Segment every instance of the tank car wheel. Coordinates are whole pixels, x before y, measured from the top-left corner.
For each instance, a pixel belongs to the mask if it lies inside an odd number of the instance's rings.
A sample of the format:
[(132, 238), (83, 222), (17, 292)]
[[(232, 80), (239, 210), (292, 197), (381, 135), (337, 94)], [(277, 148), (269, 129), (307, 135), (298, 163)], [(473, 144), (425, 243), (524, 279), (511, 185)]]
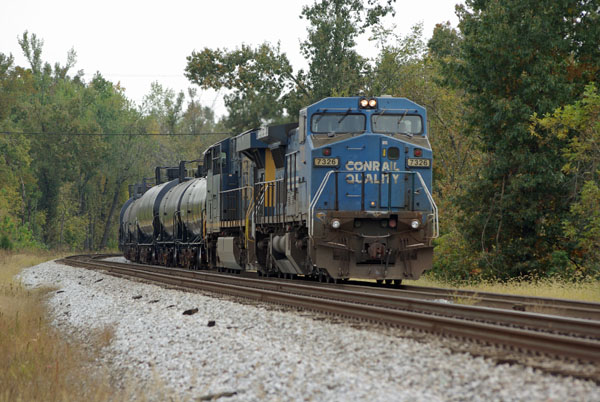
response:
[(392, 285), (393, 281), (392, 279), (386, 279), (385, 282), (386, 285)]
[(400, 288), (402, 283), (402, 280), (401, 279), (398, 279), (394, 280), (393, 286), (396, 288)]
[(381, 285), (383, 284), (383, 280), (381, 279), (377, 279), (376, 281), (377, 285)]

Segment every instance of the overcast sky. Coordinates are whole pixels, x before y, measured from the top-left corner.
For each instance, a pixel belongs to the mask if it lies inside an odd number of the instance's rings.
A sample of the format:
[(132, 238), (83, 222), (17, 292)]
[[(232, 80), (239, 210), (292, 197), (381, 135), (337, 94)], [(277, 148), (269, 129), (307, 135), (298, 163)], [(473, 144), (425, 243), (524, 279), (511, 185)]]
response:
[[(257, 45), (265, 41), (281, 44), (281, 49), (287, 54), (295, 69), (306, 68), (306, 63), (300, 55), (299, 44), (306, 36), (307, 22), (299, 18), (303, 4), (313, 4), (314, 0), (265, 0), (203, 1), (105, 0), (101, 2), (80, 0), (1, 0), (0, 5), (0, 53), (13, 54), (17, 65), (28, 66), (16, 39), (26, 30), (44, 40), (43, 61), (65, 63), (68, 50), (74, 48), (77, 54), (77, 62), (74, 71), (84, 70), (86, 82), (98, 71), (113, 83), (120, 82), (129, 98), (140, 104), (143, 96), (149, 92), (151, 82), (158, 81), (164, 86), (180, 91), (192, 86), (183, 75), (187, 57), (194, 50), (200, 50), (205, 47), (233, 49), (242, 43)], [(397, 34), (406, 34), (415, 23), (424, 22), (424, 37), (429, 38), (436, 23), (450, 21), (454, 27), (458, 23), (454, 10), (457, 0), (396, 0), (396, 17), (387, 19), (385, 23), (398, 25)], [(225, 113), (221, 95), (211, 91), (199, 91), (201, 102), (208, 106), (214, 106), (218, 115)], [(365, 56), (376, 56), (376, 49), (364, 38), (359, 45), (359, 53)]]

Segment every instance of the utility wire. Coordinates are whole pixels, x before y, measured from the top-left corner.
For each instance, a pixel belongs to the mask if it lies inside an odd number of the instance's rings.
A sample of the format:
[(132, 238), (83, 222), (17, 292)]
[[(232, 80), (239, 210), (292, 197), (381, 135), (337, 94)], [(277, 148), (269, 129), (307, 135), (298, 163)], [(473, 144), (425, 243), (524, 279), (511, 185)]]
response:
[(37, 136), (63, 136), (67, 137), (80, 136), (197, 136), (220, 135), (233, 135), (229, 132), (209, 132), (187, 133), (172, 133), (174, 134), (166, 133), (73, 133), (51, 132), (34, 132), (12, 131), (0, 131), (0, 135), (14, 135)]

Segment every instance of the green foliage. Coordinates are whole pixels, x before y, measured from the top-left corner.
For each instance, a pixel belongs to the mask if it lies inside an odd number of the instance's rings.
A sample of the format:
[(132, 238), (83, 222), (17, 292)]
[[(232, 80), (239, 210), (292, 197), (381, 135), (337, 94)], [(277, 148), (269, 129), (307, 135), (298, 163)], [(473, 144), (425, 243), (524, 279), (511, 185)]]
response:
[(581, 273), (588, 275), (596, 275), (600, 273), (600, 97), (596, 85), (592, 83), (587, 86), (581, 99), (572, 104), (555, 110), (553, 114), (548, 114), (541, 118), (534, 116), (531, 126), (531, 133), (540, 141), (546, 141), (539, 133), (545, 129), (558, 138), (568, 142), (562, 150), (565, 162), (562, 168), (568, 179), (567, 196), (570, 201), (569, 213), (562, 220), (565, 238), (570, 247), (570, 259), (575, 262)]
[[(15, 66), (13, 58), (0, 53), (0, 130), (15, 132), (22, 131), (40, 133), (36, 135), (0, 135), (0, 241), (3, 247), (26, 248), (44, 245), (65, 249), (99, 249), (116, 243), (116, 223), (120, 207), (126, 197), (127, 183), (139, 180), (156, 165), (174, 164), (180, 159), (197, 159), (206, 145), (218, 139), (209, 137), (153, 137), (126, 135), (150, 132), (175, 133), (180, 130), (184, 132), (211, 131), (215, 128), (213, 112), (193, 100), (185, 111), (183, 107), (184, 96), (155, 83), (142, 108), (138, 109), (126, 98), (122, 89), (97, 73), (89, 83), (84, 82), (82, 72), (70, 76), (77, 55), (71, 50), (64, 65), (44, 63), (42, 56), (43, 41), (25, 31), (19, 41), (30, 68)], [(105, 133), (118, 135), (97, 135)]]
[(286, 88), (290, 87), (293, 80), (292, 68), (286, 55), (280, 51), (279, 44), (275, 47), (265, 43), (254, 49), (246, 45), (232, 51), (218, 49), (214, 50), (206, 48), (199, 52), (194, 52), (187, 58), (186, 77), (202, 88), (226, 89), (234, 91), (224, 96), (224, 100), (229, 112), (226, 124), (233, 132), (240, 132), (251, 127), (259, 127), (262, 123), (276, 121), (282, 119), (284, 108), (283, 98)]
[(155, 81), (151, 85), (150, 93), (144, 97), (142, 107), (142, 113), (156, 121), (159, 133), (167, 133), (171, 134), (175, 133), (177, 124), (181, 117), (184, 98), (183, 91), (176, 95), (174, 91), (170, 89), (164, 89), (161, 84)]
[(460, 32), (451, 26), (449, 22), (442, 24), (437, 24), (434, 29), (432, 37), (428, 42), (428, 48), (430, 57), (436, 61), (440, 72), (440, 76), (436, 78), (437, 83), (449, 87), (457, 88), (461, 86), (460, 82), (460, 78), (457, 71), (460, 66), (460, 56), (463, 38)]
[(545, 141), (530, 135), (530, 116), (535, 113), (544, 114), (567, 102), (582, 91), (584, 82), (598, 74), (597, 46), (579, 40), (598, 42), (600, 35), (595, 2), (580, 2), (573, 0), (545, 2), (515, 0), (506, 2), (488, 1), (467, 1), (465, 6), (458, 7), (462, 37), (460, 58), (455, 66), (458, 82), (467, 94), (469, 134), (478, 137), (484, 155), (480, 172), (470, 178), (470, 184), (458, 199), (459, 206), (465, 215), (460, 227), (473, 251), (481, 253), (480, 264), (483, 270), (509, 276), (547, 273), (552, 252), (562, 249), (562, 222), (569, 210), (565, 175), (560, 172), (564, 162), (561, 152), (564, 141), (543, 131), (539, 133)]
[(45, 246), (36, 240), (32, 232), (27, 226), (18, 225), (12, 217), (0, 214), (0, 249), (9, 250), (14, 250), (12, 249), (21, 250), (44, 249)]
[(310, 6), (304, 6), (300, 17), (305, 19), (310, 23), (307, 39), (302, 43), (301, 48), (302, 53), (309, 62), (309, 69), (307, 78), (310, 83), (312, 100), (316, 100), (330, 96), (355, 96), (364, 87), (363, 78), (367, 60), (360, 56), (355, 49), (357, 37), (368, 29), (376, 25), (382, 17), (393, 12), (392, 3), (396, 0), (387, 0), (384, 4), (371, 0), (366, 4), (361, 0), (323, 0)]
[(477, 281), (482, 279), (481, 274), (481, 270), (477, 263), (476, 254), (474, 254), (462, 235), (457, 230), (446, 230), (448, 231), (435, 241), (434, 266), (429, 275), (439, 280), (449, 283), (457, 283)]
[(7, 250), (12, 250), (14, 246), (13, 245), (7, 234), (3, 233), (0, 236), (0, 249)]

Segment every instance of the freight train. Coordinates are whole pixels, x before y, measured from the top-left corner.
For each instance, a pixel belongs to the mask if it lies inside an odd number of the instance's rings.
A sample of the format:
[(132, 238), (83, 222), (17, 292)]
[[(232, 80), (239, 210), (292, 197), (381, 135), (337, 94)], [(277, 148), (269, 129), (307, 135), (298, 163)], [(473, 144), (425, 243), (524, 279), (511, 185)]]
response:
[(191, 170), (184, 160), (175, 168), (156, 167), (153, 187), (144, 183), (130, 186), (130, 197), (120, 211), (119, 245), (126, 258), (136, 262), (194, 269), (215, 269), (236, 272), (257, 271), (259, 275), (294, 277), (301, 276), (328, 281), (367, 279), (398, 284), (404, 279), (416, 279), (432, 266), (433, 242), (439, 231), (437, 207), (432, 197), (432, 152), (428, 136), (427, 114), (423, 107), (407, 99), (382, 96), (373, 98), (357, 97), (326, 98), (300, 110), (298, 123), (261, 127), (221, 140), (207, 149)]

